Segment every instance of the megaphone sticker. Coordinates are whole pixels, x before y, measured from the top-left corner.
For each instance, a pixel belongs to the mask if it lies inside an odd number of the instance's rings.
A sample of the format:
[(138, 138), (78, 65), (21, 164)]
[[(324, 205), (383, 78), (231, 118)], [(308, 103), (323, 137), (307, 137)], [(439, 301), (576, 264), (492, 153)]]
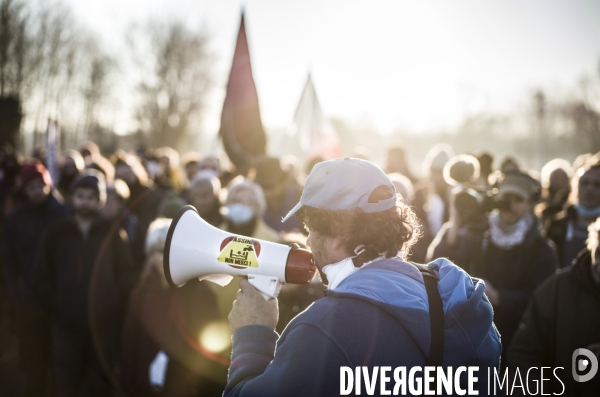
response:
[(225, 263), (234, 268), (241, 269), (248, 267), (259, 268), (258, 258), (261, 248), (259, 242), (243, 237), (232, 236), (223, 240), (220, 247), (220, 253), (217, 261)]

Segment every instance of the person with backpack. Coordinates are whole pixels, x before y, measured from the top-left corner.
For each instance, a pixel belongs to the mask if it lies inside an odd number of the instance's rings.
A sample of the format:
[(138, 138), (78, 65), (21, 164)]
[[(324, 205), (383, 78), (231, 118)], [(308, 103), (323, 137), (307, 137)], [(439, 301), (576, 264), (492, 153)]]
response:
[(460, 229), (455, 237), (451, 238), (450, 227), (445, 235), (436, 237), (428, 251), (433, 252), (432, 258), (447, 257), (473, 276), (483, 279), (486, 285), (486, 293), (494, 309), (494, 322), (502, 338), (503, 352), (503, 364), (508, 347), (517, 328), (521, 317), (535, 288), (557, 270), (558, 260), (555, 250), (541, 234), (538, 227), (538, 221), (532, 210), (539, 192), (539, 183), (526, 173), (518, 171), (505, 174), (499, 180), (497, 193), (494, 198), (494, 209), (487, 217), (487, 227), (480, 230), (464, 227)]
[[(466, 366), (479, 366), (479, 380), (475, 386), (480, 395), (487, 395), (487, 369), (498, 368), (501, 348), (498, 334), (492, 323), (492, 308), (484, 294), (484, 284), (447, 260), (440, 259), (426, 266), (409, 263), (403, 259), (418, 238), (420, 226), (412, 210), (398, 199), (393, 184), (381, 169), (369, 161), (344, 157), (316, 164), (308, 177), (300, 201), (283, 220), (293, 215), (300, 216), (309, 232), (308, 243), (323, 283), (328, 286), (324, 297), (293, 319), (280, 336), (275, 332), (278, 316), (277, 299), (265, 300), (253, 286), (243, 279), (229, 318), (233, 332), (232, 360), (224, 396), (338, 396), (345, 385), (341, 373), (344, 369), (361, 367), (370, 374), (389, 368), (409, 371), (431, 365), (445, 369)], [(379, 377), (375, 394), (384, 393)], [(365, 384), (359, 379), (355, 386), (365, 392)], [(460, 376), (460, 382), (463, 387), (467, 376)]]

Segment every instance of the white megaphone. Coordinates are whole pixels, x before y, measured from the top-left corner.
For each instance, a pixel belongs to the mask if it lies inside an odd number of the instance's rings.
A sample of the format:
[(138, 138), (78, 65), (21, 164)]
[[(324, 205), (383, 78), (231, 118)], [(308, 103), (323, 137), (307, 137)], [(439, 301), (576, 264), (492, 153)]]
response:
[(200, 217), (194, 207), (188, 205), (181, 208), (172, 221), (166, 239), (163, 260), (165, 275), (170, 286), (178, 287), (195, 278), (212, 281), (222, 286), (226, 285), (236, 276), (247, 276), (250, 283), (267, 299), (276, 298), (280, 291), (283, 283), (308, 284), (315, 275), (316, 267), (310, 251), (303, 249), (232, 234), (211, 226)]

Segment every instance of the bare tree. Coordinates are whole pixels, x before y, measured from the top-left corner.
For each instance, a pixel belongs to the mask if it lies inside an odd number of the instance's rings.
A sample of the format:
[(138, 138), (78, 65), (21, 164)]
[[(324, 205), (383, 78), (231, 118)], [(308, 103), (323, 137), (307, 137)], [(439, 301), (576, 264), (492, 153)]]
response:
[(571, 122), (574, 128), (576, 136), (581, 140), (585, 141), (585, 147), (592, 152), (596, 152), (600, 151), (600, 61), (595, 75), (586, 75), (580, 80), (578, 88), (574, 96), (563, 105), (562, 110), (563, 115)]
[(199, 123), (204, 107), (204, 101), (211, 86), (211, 75), (212, 57), (208, 50), (208, 38), (205, 33), (193, 31), (177, 20), (166, 23), (150, 22), (143, 28), (132, 28), (128, 38), (136, 66), (142, 79), (137, 85), (139, 100), (135, 115), (147, 143), (155, 147), (167, 145), (178, 147), (194, 133), (198, 133)]
[[(26, 149), (41, 145), (47, 118), (51, 117), (59, 120), (66, 140), (73, 144), (87, 137), (87, 131), (99, 128), (98, 109), (111, 92), (110, 74), (114, 71), (114, 61), (103, 51), (96, 38), (80, 26), (73, 17), (69, 8), (58, 1), (35, 2), (31, 0), (0, 0), (0, 98), (3, 105), (2, 114), (7, 117), (8, 113), (18, 115), (18, 123), (11, 122), (12, 134), (20, 128), (20, 117), (24, 117), (26, 129), (30, 137)], [(3, 136), (3, 140), (12, 140)]]
[(25, 61), (25, 48), (27, 40), (25, 31), (27, 26), (28, 16), (23, 3), (15, 0), (1, 0), (0, 5), (0, 97), (4, 97), (10, 95), (15, 95), (19, 93), (23, 81)]
[[(32, 16), (29, 31), (30, 41), (26, 52), (27, 60), (27, 85), (24, 91), (26, 110), (31, 121), (34, 134), (33, 145), (40, 145), (47, 117), (52, 116), (60, 121), (63, 128), (75, 123), (75, 115), (81, 110), (76, 106), (71, 106), (74, 102), (73, 97), (78, 90), (77, 79), (81, 70), (77, 64), (77, 56), (83, 47), (81, 38), (85, 36), (74, 20), (69, 9), (59, 3), (51, 4), (44, 3)], [(71, 103), (65, 106), (69, 99)], [(69, 110), (64, 112), (65, 107)]]
[(600, 113), (591, 107), (586, 102), (579, 100), (575, 100), (566, 104), (564, 108), (564, 114), (573, 124), (577, 136), (584, 140), (589, 151), (594, 152), (600, 151)]
[(23, 117), (20, 94), (23, 79), (24, 55), (23, 48), (26, 42), (25, 33), (25, 27), (27, 23), (27, 16), (23, 4), (13, 0), (0, 0), (0, 116), (2, 120), (0, 127), (0, 143), (7, 142), (14, 146), (17, 142), (17, 138)]

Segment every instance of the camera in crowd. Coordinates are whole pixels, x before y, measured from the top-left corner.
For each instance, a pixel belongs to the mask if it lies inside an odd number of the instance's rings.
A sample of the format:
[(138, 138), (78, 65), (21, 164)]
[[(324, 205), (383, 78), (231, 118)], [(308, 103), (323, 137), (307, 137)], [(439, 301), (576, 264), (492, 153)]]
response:
[(453, 187), (452, 191), (454, 207), (463, 224), (468, 225), (475, 225), (484, 222), (488, 213), (495, 209), (510, 209), (510, 203), (507, 199), (495, 200), (498, 189), (479, 179), (479, 162), (475, 157), (468, 155), (460, 155), (450, 160), (444, 167), (444, 178), (447, 183)]

